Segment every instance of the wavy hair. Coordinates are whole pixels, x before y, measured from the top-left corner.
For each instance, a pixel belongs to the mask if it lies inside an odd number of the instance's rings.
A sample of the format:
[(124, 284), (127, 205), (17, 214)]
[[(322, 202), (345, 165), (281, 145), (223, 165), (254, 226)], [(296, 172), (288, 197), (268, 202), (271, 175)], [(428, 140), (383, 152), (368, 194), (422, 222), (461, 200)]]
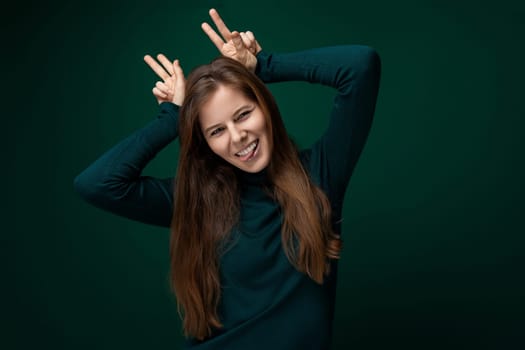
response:
[(239, 188), (233, 166), (212, 152), (205, 139), (199, 124), (200, 109), (221, 86), (233, 87), (260, 106), (266, 120), (272, 153), (267, 170), (271, 185), (270, 193), (281, 206), (283, 215), (282, 234), (282, 245), (288, 259), (296, 268), (320, 284), (329, 272), (330, 259), (338, 259), (342, 244), (339, 236), (333, 232), (331, 224), (331, 207), (326, 195), (311, 181), (300, 161), (297, 150), (287, 133), (275, 100), (267, 87), (257, 76), (235, 60), (220, 56), (209, 64), (197, 67), (187, 76), (185, 100), (180, 110), (179, 130), (180, 148), (174, 194), (174, 206), (171, 227), (170, 250), (171, 269), (170, 274), (170, 285), (176, 297), (178, 310), (183, 322), (184, 334), (201, 340), (211, 335), (213, 329), (222, 327), (217, 310), (221, 296), (219, 265), (221, 253), (239, 216)]

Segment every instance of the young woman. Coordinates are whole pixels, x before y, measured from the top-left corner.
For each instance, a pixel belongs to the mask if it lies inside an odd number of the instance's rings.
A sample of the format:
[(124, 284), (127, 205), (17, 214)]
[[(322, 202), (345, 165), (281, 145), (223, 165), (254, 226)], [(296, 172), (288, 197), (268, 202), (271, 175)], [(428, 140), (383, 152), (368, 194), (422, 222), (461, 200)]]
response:
[[(223, 55), (192, 71), (186, 81), (178, 60), (171, 62), (163, 55), (145, 57), (146, 62), (162, 80), (155, 85), (153, 92), (160, 105), (160, 116), (106, 152), (75, 179), (75, 188), (83, 198), (98, 207), (138, 221), (171, 228), (171, 283), (177, 300), (189, 349), (329, 349), (330, 345), (337, 272), (337, 261), (341, 249), (340, 226), (345, 191), (370, 129), (379, 86), (380, 62), (375, 50), (364, 46), (337, 46), (280, 54), (263, 51), (251, 32), (230, 32), (214, 9), (210, 14), (221, 36), (205, 23), (202, 28)], [(298, 151), (287, 135), (276, 103), (264, 82), (302, 81), (330, 86), (337, 90), (327, 129), (310, 148)], [(181, 142), (176, 178), (160, 179), (141, 175), (142, 169), (177, 136)], [(321, 116), (304, 115), (305, 122)]]

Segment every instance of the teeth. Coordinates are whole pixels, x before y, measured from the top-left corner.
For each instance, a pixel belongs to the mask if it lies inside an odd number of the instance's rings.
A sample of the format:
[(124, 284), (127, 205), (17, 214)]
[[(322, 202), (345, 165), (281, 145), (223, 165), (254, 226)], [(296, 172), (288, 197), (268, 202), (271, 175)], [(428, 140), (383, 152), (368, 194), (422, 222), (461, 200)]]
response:
[(235, 154), (242, 157), (246, 155), (252, 151), (256, 146), (256, 141), (254, 141), (247, 147), (243, 150), (237, 153)]

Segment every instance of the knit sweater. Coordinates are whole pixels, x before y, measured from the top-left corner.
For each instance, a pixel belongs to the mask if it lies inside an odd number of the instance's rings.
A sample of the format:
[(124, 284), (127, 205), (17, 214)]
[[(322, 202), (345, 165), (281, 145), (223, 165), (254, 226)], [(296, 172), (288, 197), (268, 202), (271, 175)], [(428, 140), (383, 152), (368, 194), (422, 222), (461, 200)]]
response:
[[(198, 350), (227, 349), (263, 349), (282, 350), (301, 349), (324, 350), (330, 348), (337, 276), (337, 262), (333, 260), (330, 274), (322, 284), (318, 284), (295, 268), (285, 255), (281, 240), (282, 215), (279, 205), (264, 189), (270, 182), (265, 170), (254, 174), (236, 170), (240, 191), (240, 218), (231, 233), (233, 245), (221, 256), (219, 268), (221, 281), (221, 299), (218, 311), (223, 327), (204, 340), (187, 339), (186, 348)], [(266, 83), (289, 81), (302, 81), (334, 87), (336, 94), (325, 131), (313, 145), (300, 151), (301, 162), (314, 183), (322, 189), (331, 203), (333, 229), (341, 234), (341, 218), (344, 195), (351, 176), (368, 136), (374, 112), (379, 85), (380, 61), (376, 52), (367, 46), (347, 45), (313, 49), (299, 52), (277, 54), (261, 51), (257, 56), (256, 75)], [(105, 153), (74, 179), (75, 190), (88, 202), (100, 208), (128, 218), (150, 224), (169, 227), (173, 211), (173, 177), (162, 179), (142, 175), (142, 171), (157, 153), (178, 137), (178, 106), (166, 102), (161, 104), (158, 117), (134, 132)], [(302, 117), (306, 123), (320, 116), (306, 115)]]

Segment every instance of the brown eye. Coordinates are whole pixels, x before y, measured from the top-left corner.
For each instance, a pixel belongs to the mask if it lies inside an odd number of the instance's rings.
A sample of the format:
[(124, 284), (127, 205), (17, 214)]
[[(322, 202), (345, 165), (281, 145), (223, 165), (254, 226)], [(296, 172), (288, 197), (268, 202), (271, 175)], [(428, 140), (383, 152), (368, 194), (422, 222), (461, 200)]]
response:
[(237, 119), (238, 120), (242, 120), (249, 116), (249, 115), (251, 112), (251, 110), (243, 112), (242, 112)]
[(224, 128), (220, 127), (215, 129), (210, 133), (210, 136), (214, 136), (218, 134), (223, 131)]

